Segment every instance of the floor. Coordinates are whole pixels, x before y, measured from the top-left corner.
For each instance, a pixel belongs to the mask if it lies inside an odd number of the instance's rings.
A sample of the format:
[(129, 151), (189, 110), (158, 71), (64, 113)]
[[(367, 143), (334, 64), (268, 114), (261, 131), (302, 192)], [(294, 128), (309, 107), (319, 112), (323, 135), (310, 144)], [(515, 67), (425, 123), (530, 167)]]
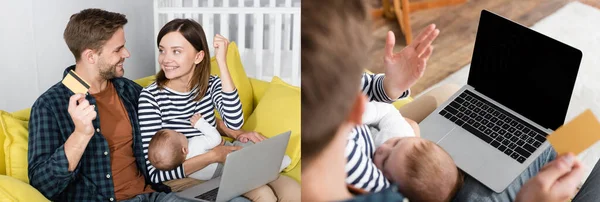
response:
[[(566, 123), (582, 112), (587, 109), (591, 109), (600, 121), (600, 79), (600, 67), (600, 58), (597, 56), (600, 55), (600, 24), (595, 20), (600, 19), (600, 7), (594, 6), (593, 7), (586, 3), (573, 2), (560, 9), (556, 12), (534, 24), (531, 28), (535, 30), (579, 49), (583, 52), (583, 56), (582, 60), (567, 114)], [(580, 159), (587, 168), (586, 177), (600, 157), (600, 142), (597, 142), (587, 150), (578, 155)], [(469, 64), (464, 67), (423, 92), (443, 84), (450, 83), (461, 85), (466, 84), (469, 70)]]
[[(411, 89), (414, 95), (416, 95), (447, 77), (469, 63), (471, 59), (476, 31), (481, 10), (486, 9), (514, 20), (525, 26), (531, 26), (540, 20), (549, 15), (573, 0), (468, 0), (468, 2), (459, 5), (420, 11), (411, 14), (411, 23), (414, 37), (420, 30), (431, 23), (435, 23), (441, 31), (439, 36), (434, 43), (435, 50), (428, 63), (427, 69), (424, 75)], [(382, 61), (386, 32), (390, 30), (396, 33), (397, 42), (395, 50), (401, 50), (405, 45), (404, 37), (396, 20), (374, 19), (373, 32), (374, 43), (371, 52), (370, 62), (371, 66), (366, 68), (374, 72), (383, 72)], [(600, 8), (600, 0), (579, 0), (580, 2)], [(373, 7), (380, 7), (380, 0), (370, 0)]]

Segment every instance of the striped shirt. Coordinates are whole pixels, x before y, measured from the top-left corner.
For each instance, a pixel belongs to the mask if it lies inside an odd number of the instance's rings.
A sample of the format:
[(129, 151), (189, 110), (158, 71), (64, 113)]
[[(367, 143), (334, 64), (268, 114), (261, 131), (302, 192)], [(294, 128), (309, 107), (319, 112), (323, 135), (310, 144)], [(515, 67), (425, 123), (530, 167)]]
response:
[(183, 93), (175, 91), (166, 87), (162, 89), (158, 88), (156, 82), (143, 89), (140, 96), (138, 111), (144, 156), (151, 181), (156, 183), (171, 180), (185, 178), (185, 174), (183, 164), (170, 171), (162, 171), (155, 168), (148, 159), (148, 146), (151, 139), (159, 129), (171, 129), (183, 134), (188, 138), (204, 135), (201, 131), (195, 128), (191, 125), (190, 120), (193, 114), (200, 113), (205, 120), (216, 128), (216, 120), (214, 109), (216, 108), (221, 115), (221, 117), (227, 127), (234, 130), (240, 129), (244, 122), (242, 112), (242, 108), (237, 89), (231, 92), (223, 92), (220, 77), (210, 75), (209, 82), (207, 91), (203, 98), (199, 101), (194, 101), (195, 93), (198, 89), (197, 87), (188, 92)]
[[(358, 188), (371, 192), (377, 192), (389, 187), (391, 183), (383, 176), (383, 172), (376, 167), (373, 161), (374, 152), (376, 151), (371, 133), (367, 125), (361, 125), (354, 128), (350, 133), (348, 137), (348, 142), (345, 149), (345, 154), (347, 161), (345, 168), (347, 174), (346, 183)], [(371, 74), (363, 73), (361, 81), (362, 92), (366, 94), (370, 101), (385, 102), (390, 103), (396, 100), (391, 98), (385, 93), (383, 85), (384, 74)], [(410, 90), (406, 90), (398, 99), (404, 98), (410, 96)]]

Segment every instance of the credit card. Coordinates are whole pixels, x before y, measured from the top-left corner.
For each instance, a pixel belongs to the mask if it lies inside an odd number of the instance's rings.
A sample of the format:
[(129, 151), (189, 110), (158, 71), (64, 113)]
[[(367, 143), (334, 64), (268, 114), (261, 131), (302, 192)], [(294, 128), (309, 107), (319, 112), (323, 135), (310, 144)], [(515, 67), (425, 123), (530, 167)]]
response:
[(596, 118), (591, 110), (588, 109), (569, 122), (559, 128), (553, 133), (548, 136), (547, 140), (551, 143), (558, 155), (570, 152), (574, 153), (576, 155), (590, 147), (600, 139), (600, 122)]
[(77, 94), (77, 93), (86, 94), (91, 86), (71, 69), (62, 81), (62, 83), (74, 93)]

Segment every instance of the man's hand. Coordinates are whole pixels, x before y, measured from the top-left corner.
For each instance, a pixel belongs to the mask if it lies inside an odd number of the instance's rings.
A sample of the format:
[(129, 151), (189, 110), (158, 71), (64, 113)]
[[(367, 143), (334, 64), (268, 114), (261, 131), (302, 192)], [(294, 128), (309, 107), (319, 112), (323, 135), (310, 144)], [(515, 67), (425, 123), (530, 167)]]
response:
[(94, 127), (92, 122), (96, 117), (97, 113), (94, 109), (94, 105), (90, 105), (88, 101), (85, 99), (85, 95), (81, 94), (76, 94), (71, 96), (69, 102), (68, 111), (74, 123), (75, 127), (75, 134), (87, 135), (92, 136), (94, 133)]
[(256, 143), (260, 142), (268, 138), (259, 133), (254, 131), (250, 131), (252, 132), (245, 132), (237, 136), (237, 140), (243, 143), (245, 143), (249, 141)]
[(226, 158), (227, 155), (232, 152), (241, 149), (241, 147), (239, 146), (225, 146), (221, 145), (212, 149), (210, 152), (214, 153), (216, 157), (216, 162), (223, 163), (225, 162)]
[(583, 166), (572, 153), (559, 156), (558, 158), (544, 166), (537, 175), (525, 183), (517, 195), (516, 201), (521, 202), (537, 201), (554, 202), (562, 202), (569, 201), (574, 194), (583, 176)]
[(404, 48), (398, 53), (393, 53), (393, 49), (395, 44), (395, 37), (393, 32), (389, 31), (387, 36), (385, 49), (384, 62), (385, 75), (384, 84), (385, 91), (389, 97), (394, 99), (399, 97), (404, 92), (414, 85), (419, 78), (421, 78), (425, 70), (427, 60), (428, 60), (432, 53), (434, 47), (430, 45), (439, 34), (439, 31), (433, 23), (424, 29), (415, 39), (412, 43)]

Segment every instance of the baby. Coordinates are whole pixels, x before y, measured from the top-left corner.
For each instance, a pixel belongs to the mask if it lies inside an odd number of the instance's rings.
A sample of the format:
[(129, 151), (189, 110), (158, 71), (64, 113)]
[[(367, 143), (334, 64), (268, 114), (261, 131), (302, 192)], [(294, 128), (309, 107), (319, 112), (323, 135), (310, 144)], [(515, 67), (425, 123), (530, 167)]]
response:
[[(193, 127), (201, 131), (205, 135), (188, 138), (181, 133), (168, 129), (159, 130), (152, 138), (149, 145), (148, 158), (154, 167), (161, 170), (171, 170), (182, 164), (186, 160), (195, 156), (205, 153), (224, 142), (224, 145), (243, 146), (253, 145), (253, 142), (242, 143), (238, 141), (231, 142), (223, 141), (217, 129), (210, 124), (198, 114), (194, 114), (190, 120)], [(289, 194), (285, 190), (286, 186), (280, 187), (274, 187), (272, 184), (286, 185), (290, 181), (281, 181), (277, 183), (275, 181), (283, 180), (281, 177), (276, 180), (244, 194), (244, 196), (253, 201), (272, 201), (290, 198)], [(209, 180), (221, 176), (223, 168), (223, 164), (217, 163), (212, 163), (204, 168), (189, 175), (189, 177), (201, 180)], [(291, 158), (285, 154), (282, 164), (280, 168), (280, 172), (291, 163)]]
[[(210, 124), (198, 114), (194, 114), (191, 119), (191, 122), (193, 126), (204, 134), (203, 136), (196, 136), (188, 139), (186, 136), (181, 133), (168, 129), (159, 130), (151, 139), (149, 146), (148, 158), (154, 167), (160, 170), (170, 170), (174, 169), (183, 163), (185, 160), (207, 152), (222, 143), (222, 139), (217, 129)], [(188, 176), (200, 180), (208, 180), (220, 176), (219, 163), (213, 163), (200, 170)]]
[(419, 126), (412, 126), (400, 113), (392, 104), (377, 102), (368, 102), (365, 106), (364, 113), (362, 117), (362, 122), (366, 125), (368, 125), (372, 132), (373, 141), (376, 148), (383, 144), (386, 141), (394, 137), (414, 137), (420, 135), (416, 132)]
[(411, 126), (401, 115), (397, 109), (391, 104), (371, 102), (367, 104), (363, 118), (364, 123), (371, 126), (378, 126), (379, 132), (372, 133), (373, 139), (377, 149), (374, 155), (373, 160), (378, 169), (382, 170), (385, 177), (399, 185), (399, 191), (405, 195), (410, 201), (451, 201), (455, 194), (462, 185), (463, 181), (463, 176), (456, 166), (450, 155), (436, 144), (428, 140), (418, 137)]
[[(205, 135), (188, 138), (181, 133), (168, 129), (159, 130), (152, 138), (149, 144), (148, 158), (150, 162), (156, 169), (168, 171), (174, 169), (180, 165), (186, 160), (209, 151), (223, 142), (220, 134), (217, 129), (210, 124), (198, 114), (194, 114), (190, 120), (191, 124)], [(223, 168), (223, 164), (213, 163), (200, 170), (193, 173), (188, 176), (200, 180), (209, 180), (220, 176)], [(255, 144), (250, 141), (243, 143), (238, 141), (230, 142), (225, 141), (224, 145), (242, 146), (243, 147)], [(280, 168), (280, 172), (291, 163), (291, 158), (285, 154), (282, 164)]]

